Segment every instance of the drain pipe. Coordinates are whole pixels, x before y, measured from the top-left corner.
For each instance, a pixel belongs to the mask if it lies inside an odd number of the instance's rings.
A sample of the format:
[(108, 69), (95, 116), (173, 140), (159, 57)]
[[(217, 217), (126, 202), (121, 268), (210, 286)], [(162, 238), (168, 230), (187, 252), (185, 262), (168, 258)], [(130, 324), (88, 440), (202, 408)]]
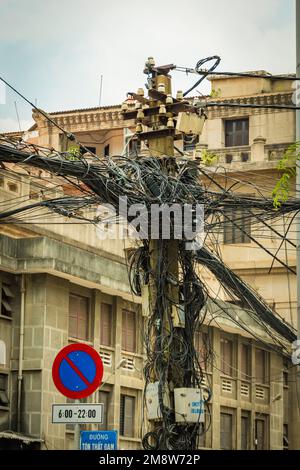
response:
[(18, 380), (17, 403), (17, 431), (21, 433), (21, 418), (22, 392), (23, 370), (23, 364), (24, 342), (24, 334), (25, 312), (25, 275), (21, 273), (21, 294), (20, 317), (20, 327), (19, 346), (19, 350), (18, 373)]

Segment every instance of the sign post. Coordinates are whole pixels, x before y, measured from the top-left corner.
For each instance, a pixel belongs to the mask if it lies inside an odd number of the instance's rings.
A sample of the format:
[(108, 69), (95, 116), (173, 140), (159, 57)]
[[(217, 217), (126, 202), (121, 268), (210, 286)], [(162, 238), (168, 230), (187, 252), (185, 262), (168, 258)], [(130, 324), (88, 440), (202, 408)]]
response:
[(88, 397), (98, 389), (101, 383), (103, 375), (103, 364), (100, 356), (94, 348), (82, 343), (75, 343), (65, 347), (59, 352), (54, 361), (52, 369), (52, 375), (55, 386), (62, 394), (68, 398), (75, 399), (75, 404), (53, 405), (52, 414), (52, 423), (75, 423), (74, 436), (75, 448), (80, 449), (80, 423), (102, 422), (103, 410), (103, 404), (84, 404), (80, 402), (80, 399)]

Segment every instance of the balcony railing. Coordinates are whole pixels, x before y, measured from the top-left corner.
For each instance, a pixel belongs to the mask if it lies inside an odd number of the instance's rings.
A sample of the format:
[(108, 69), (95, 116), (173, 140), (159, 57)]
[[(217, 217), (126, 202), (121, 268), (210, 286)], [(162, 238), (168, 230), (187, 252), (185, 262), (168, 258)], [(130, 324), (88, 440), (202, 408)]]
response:
[(266, 160), (271, 161), (277, 161), (281, 159), (288, 148), (290, 144), (268, 144), (266, 145), (265, 146), (265, 154)]
[(209, 152), (217, 156), (219, 165), (227, 164), (229, 165), (233, 163), (245, 163), (251, 161), (251, 146), (241, 146), (239, 147), (226, 147), (219, 149), (209, 149)]

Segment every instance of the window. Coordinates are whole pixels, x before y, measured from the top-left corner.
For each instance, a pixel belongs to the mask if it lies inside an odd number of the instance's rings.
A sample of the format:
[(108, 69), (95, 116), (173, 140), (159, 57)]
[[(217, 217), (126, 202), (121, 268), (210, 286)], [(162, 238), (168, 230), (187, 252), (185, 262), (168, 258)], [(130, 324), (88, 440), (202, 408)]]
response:
[(104, 156), (107, 157), (110, 155), (110, 148), (109, 144), (105, 146), (104, 149)]
[(125, 128), (124, 131), (124, 146), (126, 157), (137, 156), (140, 154), (141, 150), (141, 143), (140, 139), (136, 138), (129, 128)]
[(96, 147), (92, 146), (83, 146), (86, 148), (80, 147), (80, 151), (81, 155), (82, 155), (86, 154), (87, 156), (91, 154), (88, 152), (91, 152), (92, 154), (96, 154)]
[(208, 334), (204, 332), (197, 330), (195, 331), (194, 342), (195, 348), (201, 368), (205, 369), (206, 367), (206, 363), (208, 344)]
[(250, 345), (245, 344), (241, 344), (241, 379), (244, 380), (249, 380), (251, 376), (251, 349)]
[(10, 288), (7, 284), (3, 283), (2, 282), (0, 295), (1, 297), (1, 315), (8, 317), (12, 317), (12, 310), (11, 303), (14, 296), (10, 289)]
[(233, 120), (225, 120), (225, 146), (227, 147), (240, 146), (249, 145), (249, 118)]
[(227, 413), (221, 412), (220, 419), (220, 445), (221, 449), (226, 450), (230, 450), (233, 448), (232, 443), (233, 439), (233, 415), (229, 413)]
[(242, 411), (241, 420), (241, 450), (249, 450), (250, 446), (249, 447), (250, 439), (250, 413), (246, 411)]
[(9, 404), (8, 393), (8, 378), (7, 374), (0, 374), (0, 406), (6, 406)]
[(17, 184), (10, 182), (7, 183), (8, 189), (9, 191), (14, 192), (18, 192), (19, 188)]
[(255, 352), (255, 379), (257, 383), (264, 384), (268, 382), (269, 359), (269, 354), (267, 351), (260, 349), (256, 349)]
[(84, 340), (88, 340), (89, 336), (89, 303), (88, 298), (75, 295), (70, 295), (69, 304), (69, 336), (75, 338)]
[(230, 154), (226, 154), (225, 157), (225, 161), (228, 165), (229, 164), (232, 162), (233, 158), (234, 157)]
[(267, 417), (260, 414), (256, 417), (255, 424), (255, 449), (258, 450), (266, 450), (268, 445), (267, 442)]
[(221, 340), (221, 373), (229, 376), (233, 376), (233, 342), (227, 339), (223, 338)]
[(183, 150), (186, 151), (190, 151), (195, 149), (196, 145), (199, 141), (199, 136), (197, 135), (184, 135), (183, 142)]
[(141, 141), (135, 138), (130, 138), (130, 140), (128, 141), (128, 145), (126, 148), (126, 154), (128, 157), (133, 156), (138, 156), (141, 150)]
[(122, 350), (130, 352), (136, 352), (136, 316), (134, 312), (124, 309), (122, 312)]
[(105, 303), (101, 303), (100, 327), (100, 344), (104, 346), (111, 346), (112, 328), (112, 305)]
[(250, 243), (251, 241), (250, 237), (251, 233), (251, 223), (250, 218), (245, 210), (232, 208), (233, 209), (226, 209), (224, 216), (224, 244)]
[(120, 406), (120, 435), (127, 437), (134, 437), (134, 419), (135, 401), (135, 397), (125, 395), (121, 395)]
[(108, 428), (108, 413), (110, 397), (110, 393), (106, 391), (99, 391), (99, 403), (103, 403), (103, 423), (99, 424), (99, 430), (107, 430)]

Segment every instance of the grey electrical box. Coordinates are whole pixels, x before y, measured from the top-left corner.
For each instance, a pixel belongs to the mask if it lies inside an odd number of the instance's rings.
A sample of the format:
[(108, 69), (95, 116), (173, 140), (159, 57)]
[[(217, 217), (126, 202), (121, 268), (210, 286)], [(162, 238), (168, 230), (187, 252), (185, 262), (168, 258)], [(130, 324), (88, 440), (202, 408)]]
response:
[(205, 120), (205, 116), (199, 116), (198, 114), (185, 112), (180, 112), (178, 115), (177, 121), (176, 128), (177, 131), (182, 132), (186, 134), (190, 134), (201, 135)]
[[(158, 391), (158, 382), (148, 383), (146, 390), (145, 396), (146, 402), (147, 416), (148, 420), (160, 420), (162, 417), (159, 404)], [(163, 402), (165, 406), (170, 407), (169, 395), (167, 390), (164, 390), (163, 397)]]
[(198, 388), (175, 388), (174, 391), (175, 413), (175, 418), (176, 422), (181, 423), (194, 423), (198, 422), (203, 423), (205, 420), (204, 407), (204, 403), (202, 394), (202, 390)]

